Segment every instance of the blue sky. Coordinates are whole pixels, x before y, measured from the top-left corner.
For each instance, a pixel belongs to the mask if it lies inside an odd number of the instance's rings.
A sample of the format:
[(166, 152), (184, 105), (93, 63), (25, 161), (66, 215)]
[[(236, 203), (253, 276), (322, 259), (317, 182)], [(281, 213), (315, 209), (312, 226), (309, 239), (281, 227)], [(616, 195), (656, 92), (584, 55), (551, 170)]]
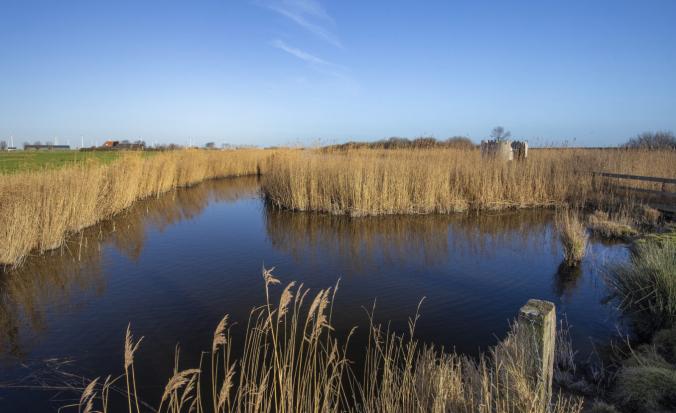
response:
[(498, 124), (535, 144), (615, 145), (644, 130), (676, 130), (676, 0), (620, 1), (348, 1), (293, 0), (147, 1), (66, 1), (0, 0), (0, 140), (13, 136), (15, 142), (58, 139), (75, 145), (83, 135), (87, 144), (111, 138), (184, 143), (190, 138), (197, 144), (209, 141), (263, 145), (370, 140), (393, 136), (414, 137), (428, 134), (440, 138), (463, 134), (479, 142)]

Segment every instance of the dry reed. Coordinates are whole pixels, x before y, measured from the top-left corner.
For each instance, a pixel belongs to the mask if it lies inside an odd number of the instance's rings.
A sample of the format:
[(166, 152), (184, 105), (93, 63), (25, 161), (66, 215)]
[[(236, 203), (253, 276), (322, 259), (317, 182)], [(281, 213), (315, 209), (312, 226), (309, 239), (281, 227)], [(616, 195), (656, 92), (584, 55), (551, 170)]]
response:
[[(421, 149), (381, 150), (359, 149), (338, 151), (291, 151), (275, 155), (271, 160), (268, 172), (263, 178), (263, 191), (273, 205), (291, 210), (316, 211), (357, 216), (366, 215), (447, 213), (455, 211), (557, 206), (587, 203), (605, 195), (605, 191), (599, 191), (602, 179), (591, 176), (588, 171), (605, 171), (669, 177), (676, 176), (676, 151), (553, 149), (532, 150), (526, 162), (507, 162), (482, 158), (479, 150), (437, 149)], [(643, 187), (655, 189), (651, 184), (639, 184)]]
[(189, 186), (211, 178), (259, 174), (270, 152), (262, 150), (215, 151), (183, 150), (145, 156), (138, 153), (125, 154), (115, 161), (108, 164), (93, 162), (66, 168), (4, 175), (0, 181), (0, 265), (18, 265), (32, 251), (44, 252), (61, 246), (68, 236), (112, 216), (129, 207), (137, 200), (163, 193), (178, 187)]
[[(608, 150), (575, 150), (553, 149), (532, 151), (527, 161), (506, 163), (492, 159), (482, 159), (479, 150), (437, 149), (359, 150), (302, 150), (270, 151), (258, 150), (212, 151), (184, 150), (146, 156), (137, 153), (125, 154), (115, 161), (107, 164), (94, 162), (63, 168), (4, 175), (0, 181), (0, 264), (17, 266), (33, 251), (41, 253), (61, 246), (68, 237), (127, 208), (137, 200), (216, 177), (263, 174), (263, 191), (273, 205), (294, 210), (321, 211), (336, 214), (365, 215), (447, 213), (456, 211), (553, 206), (597, 202), (608, 194), (597, 180), (584, 171), (598, 170), (670, 177), (676, 175), (676, 151)], [(654, 189), (656, 184), (640, 183), (642, 189)]]
[(567, 210), (556, 214), (556, 225), (563, 248), (564, 258), (564, 262), (569, 266), (575, 266), (579, 264), (585, 255), (587, 247), (588, 237), (585, 226), (579, 218), (577, 213), (573, 211)]
[(637, 235), (638, 235), (638, 231), (632, 227), (633, 222), (627, 213), (617, 213), (613, 215), (597, 209), (594, 213), (589, 216), (587, 220), (590, 231), (597, 236), (608, 239), (619, 239), (628, 240)]
[[(201, 389), (202, 368), (179, 370), (177, 351), (174, 373), (166, 385), (157, 412), (205, 411), (230, 412), (395, 412), (516, 413), (581, 413), (582, 400), (557, 395), (549, 402), (540, 399), (545, 380), (535, 365), (537, 345), (533, 336), (516, 323), (506, 339), (477, 360), (472, 359), (429, 346), (422, 346), (414, 337), (417, 314), (410, 320), (408, 335), (398, 335), (375, 324), (371, 312), (368, 345), (365, 352), (364, 377), (358, 379), (346, 354), (352, 331), (342, 342), (334, 337), (331, 321), (336, 288), (319, 291), (306, 307), (308, 290), (291, 282), (284, 289), (276, 306), (270, 299), (270, 289), (280, 281), (269, 270), (263, 269), (266, 304), (251, 311), (240, 360), (232, 361), (227, 316), (216, 327), (212, 344), (211, 365), (211, 403), (201, 398), (210, 392)], [(85, 390), (83, 401), (95, 400), (103, 412), (108, 409), (108, 398), (97, 398), (94, 386)], [(132, 385), (128, 400), (140, 398)], [(129, 406), (129, 413), (136, 411), (133, 406)]]

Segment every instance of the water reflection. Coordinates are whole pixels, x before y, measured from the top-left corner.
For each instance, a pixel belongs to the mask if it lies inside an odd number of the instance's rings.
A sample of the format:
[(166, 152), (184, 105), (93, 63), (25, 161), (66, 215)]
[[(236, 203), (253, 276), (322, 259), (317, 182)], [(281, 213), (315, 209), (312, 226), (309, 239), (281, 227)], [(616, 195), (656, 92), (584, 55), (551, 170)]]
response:
[(554, 291), (557, 296), (561, 298), (569, 298), (577, 289), (582, 277), (582, 265), (574, 266), (568, 266), (565, 262), (561, 262), (554, 276)]
[(76, 308), (92, 295), (101, 296), (106, 288), (102, 250), (110, 246), (131, 260), (136, 262), (141, 256), (149, 229), (161, 231), (176, 222), (192, 219), (202, 213), (212, 201), (226, 202), (259, 195), (257, 178), (240, 178), (230, 180), (208, 181), (194, 187), (180, 189), (156, 198), (142, 200), (115, 218), (101, 223), (68, 240), (63, 247), (41, 256), (31, 257), (18, 270), (0, 269), (0, 359), (7, 356), (22, 358), (29, 352), (31, 343), (47, 328), (47, 314), (54, 311)]
[[(494, 257), (498, 250), (506, 245), (528, 254), (548, 252), (553, 253), (551, 221), (553, 214), (549, 211), (515, 211), (496, 214), (466, 215), (386, 216), (353, 219), (348, 217), (309, 213), (282, 211), (268, 208), (265, 215), (267, 233), (274, 247), (291, 255), (297, 260), (307, 260), (313, 257), (321, 257), (323, 252), (330, 252), (349, 262), (353, 270), (358, 270), (368, 263), (379, 260), (388, 264), (405, 263), (415, 263), (427, 265), (437, 265), (446, 261), (450, 253), (488, 258)], [(316, 251), (309, 255), (307, 251)]]
[[(605, 293), (596, 273), (594, 261), (624, 257), (624, 250), (591, 242), (592, 252), (578, 271), (558, 266), (563, 256), (552, 223), (552, 211), (531, 210), (472, 215), (391, 216), (355, 219), (318, 214), (270, 210), (261, 200), (256, 178), (212, 181), (138, 203), (124, 213), (69, 240), (64, 247), (44, 256), (31, 258), (20, 270), (0, 274), (0, 363), (0, 382), (3, 374), (12, 378), (12, 367), (27, 359), (72, 357), (94, 377), (119, 372), (124, 330), (130, 321), (137, 336), (145, 336), (138, 383), (160, 392), (172, 370), (173, 348), (180, 341), (185, 366), (198, 365), (201, 353), (213, 338), (213, 328), (226, 312), (237, 322), (245, 322), (251, 307), (264, 301), (259, 269), (263, 263), (278, 267), (278, 276), (285, 281), (296, 280), (313, 289), (331, 286), (341, 277), (340, 291), (334, 306), (336, 334), (346, 334), (356, 325), (363, 326), (366, 319), (363, 309), (378, 301), (376, 319), (403, 333), (420, 297), (426, 298), (417, 332), (420, 340), (471, 354), (495, 342), (508, 328), (507, 321), (526, 300), (536, 297), (553, 301), (575, 327), (575, 347), (583, 353), (591, 338), (615, 334), (614, 317), (599, 303)], [(30, 398), (22, 411), (45, 411), (44, 400)], [(3, 402), (16, 406), (17, 399), (0, 394), (0, 410), (4, 411)], [(351, 347), (359, 352), (360, 331), (351, 340)]]

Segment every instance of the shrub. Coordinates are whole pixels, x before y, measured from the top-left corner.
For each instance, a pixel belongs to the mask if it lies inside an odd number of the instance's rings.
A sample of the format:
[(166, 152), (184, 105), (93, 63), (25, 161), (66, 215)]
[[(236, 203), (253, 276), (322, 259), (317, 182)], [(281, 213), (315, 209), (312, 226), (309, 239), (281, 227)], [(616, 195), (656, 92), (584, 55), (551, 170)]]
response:
[(451, 148), (460, 149), (472, 149), (476, 147), (476, 146), (469, 138), (465, 137), (452, 137), (445, 140), (442, 144), (447, 147)]
[(676, 138), (672, 132), (668, 131), (659, 131), (657, 132), (645, 132), (629, 140), (623, 146), (627, 148), (656, 150), (661, 149), (676, 149)]

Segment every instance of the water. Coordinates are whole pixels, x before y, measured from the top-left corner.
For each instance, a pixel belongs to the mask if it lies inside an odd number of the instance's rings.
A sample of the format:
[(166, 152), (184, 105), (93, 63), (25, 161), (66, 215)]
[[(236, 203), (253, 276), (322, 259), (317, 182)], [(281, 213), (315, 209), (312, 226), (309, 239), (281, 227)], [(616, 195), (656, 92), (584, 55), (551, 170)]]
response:
[(62, 372), (72, 372), (92, 378), (122, 372), (124, 332), (129, 322), (136, 337), (145, 336), (136, 358), (139, 384), (147, 401), (155, 404), (162, 387), (171, 375), (175, 345), (180, 342), (182, 367), (196, 366), (201, 352), (209, 349), (214, 327), (226, 312), (239, 324), (234, 331), (241, 332), (252, 307), (265, 302), (260, 268), (276, 266), (275, 275), (284, 282), (296, 280), (315, 290), (341, 283), (334, 307), (334, 324), (340, 335), (356, 324), (362, 328), (352, 342), (353, 356), (359, 356), (367, 320), (366, 313), (376, 302), (376, 321), (392, 321), (393, 328), (404, 331), (421, 298), (425, 297), (416, 333), (421, 340), (473, 355), (495, 343), (508, 330), (508, 322), (530, 297), (555, 301), (559, 317), (565, 315), (570, 323), (575, 347), (584, 355), (590, 352), (594, 342), (603, 342), (616, 333), (619, 319), (612, 307), (601, 303), (607, 294), (600, 272), (604, 262), (627, 258), (623, 245), (605, 245), (594, 241), (579, 271), (567, 271), (559, 265), (563, 255), (553, 227), (551, 211), (522, 211), (470, 216), (401, 216), (353, 219), (314, 214), (269, 210), (261, 200), (256, 178), (216, 180), (139, 203), (121, 216), (90, 229), (71, 240), (65, 248), (42, 257), (33, 257), (18, 271), (0, 274), (0, 412), (52, 411), (78, 396), (68, 392), (1, 388), (2, 384), (58, 383)]

